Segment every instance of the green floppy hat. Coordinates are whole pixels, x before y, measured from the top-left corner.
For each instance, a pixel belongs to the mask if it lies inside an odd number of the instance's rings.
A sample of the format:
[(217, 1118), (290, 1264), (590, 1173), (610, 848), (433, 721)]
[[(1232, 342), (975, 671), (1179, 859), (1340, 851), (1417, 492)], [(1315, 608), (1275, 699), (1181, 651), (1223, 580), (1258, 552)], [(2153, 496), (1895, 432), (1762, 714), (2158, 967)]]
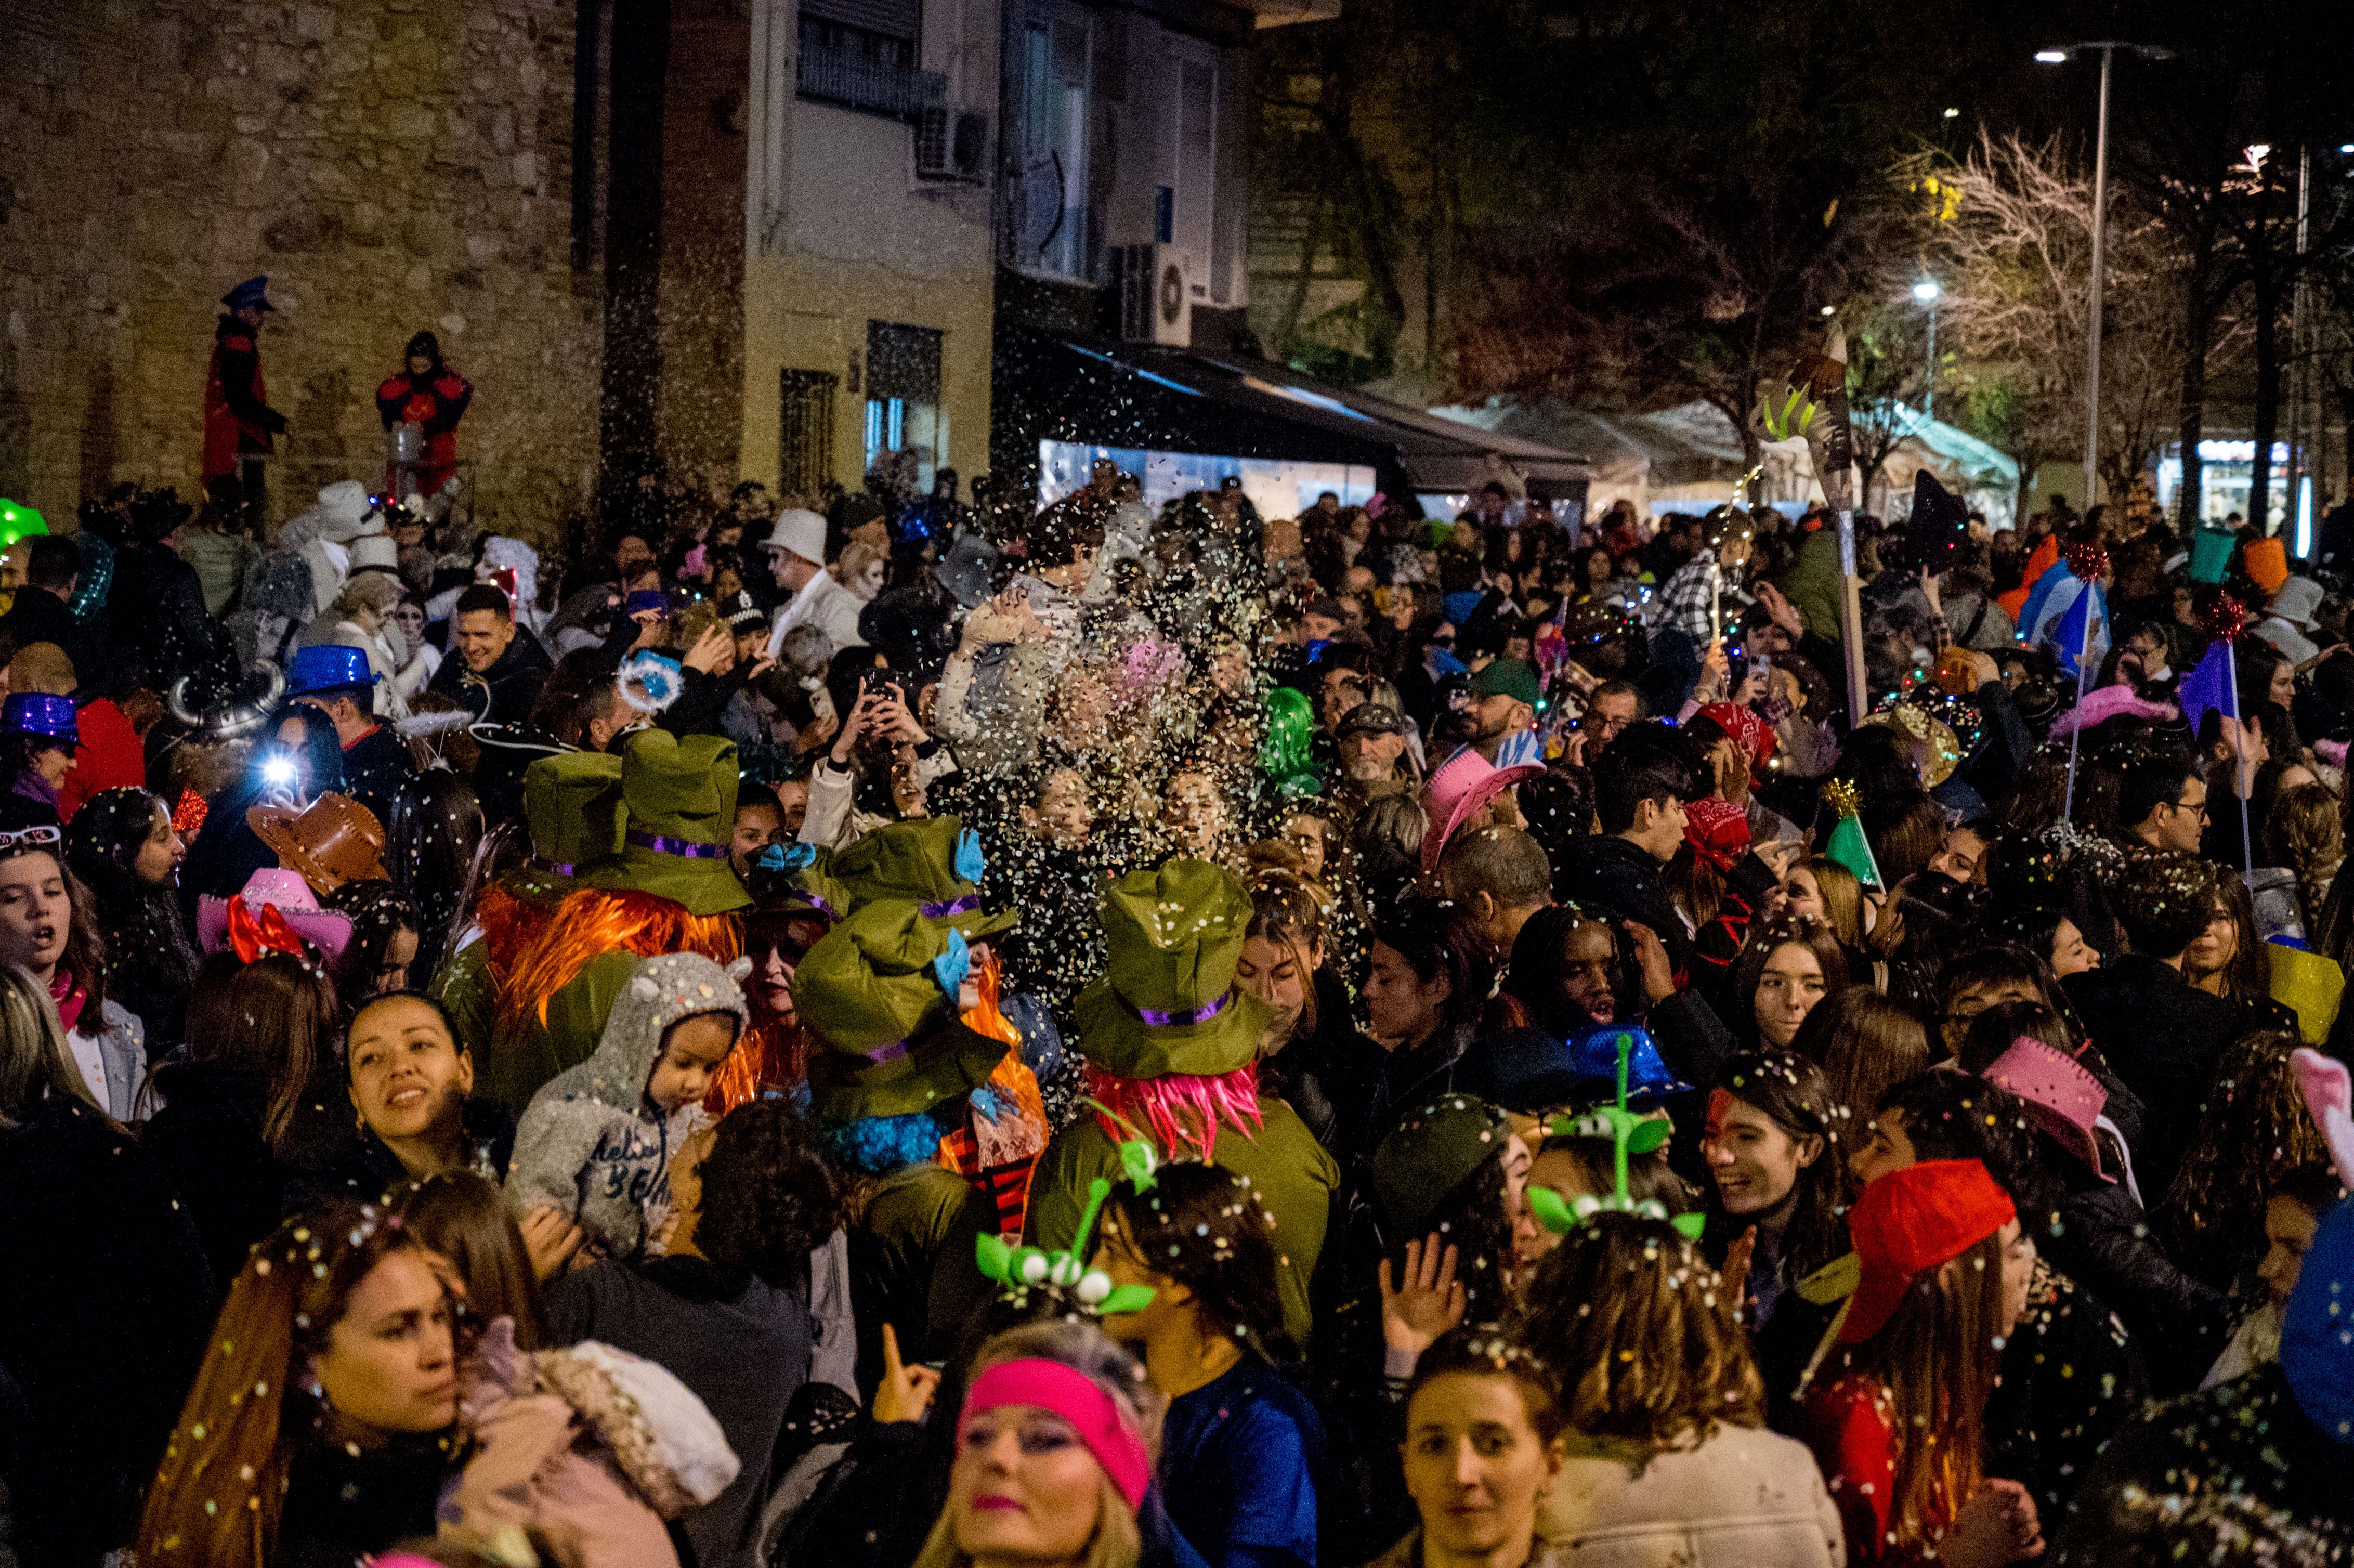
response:
[(1009, 1047), (962, 1024), (935, 964), (955, 949), (949, 927), (927, 919), (912, 901), (885, 900), (867, 904), (839, 924), (811, 948), (797, 967), (791, 989), (796, 1012), (817, 1038), (810, 1066), (812, 1113), (831, 1124), (925, 1111), (985, 1083)]
[(1371, 1182), (1379, 1210), (1394, 1231), (1394, 1241), (1417, 1238), (1448, 1196), (1488, 1159), (1503, 1149), (1511, 1128), (1503, 1110), (1470, 1095), (1448, 1093), (1408, 1113), (1375, 1149), (1371, 1164)]
[(980, 907), (977, 885), (981, 855), (977, 836), (966, 843), (960, 820), (952, 815), (896, 821), (873, 830), (832, 859), (830, 874), (848, 888), (854, 906), (876, 900), (903, 900), (919, 905), (926, 917), (955, 927), (970, 940), (981, 940), (1012, 929), (1019, 921), (1015, 912), (984, 913)]
[(1261, 1000), (1234, 986), (1235, 965), (1254, 907), (1243, 885), (1231, 873), (1204, 861), (1174, 858), (1156, 869), (1133, 871), (1108, 886), (1101, 902), (1101, 918), (1108, 947), (1108, 972), (1081, 991), (1072, 1010), (1078, 1051), (1088, 1062), (1125, 1078), (1146, 1079), (1175, 1073), (1217, 1076), (1253, 1062), (1271, 1018)]
[(509, 892), (540, 903), (557, 903), (574, 889), (579, 873), (619, 853), (623, 847), (622, 760), (612, 754), (581, 751), (544, 758), (533, 763), (525, 773), (523, 807), (531, 847), (531, 858), (505, 878)]
[(727, 863), (739, 778), (736, 746), (723, 737), (703, 735), (674, 736), (662, 729), (648, 729), (632, 736), (623, 754), (620, 784), (627, 824), (619, 857), (582, 873), (583, 883), (610, 891), (638, 891), (673, 900), (699, 916), (727, 913), (752, 902)]

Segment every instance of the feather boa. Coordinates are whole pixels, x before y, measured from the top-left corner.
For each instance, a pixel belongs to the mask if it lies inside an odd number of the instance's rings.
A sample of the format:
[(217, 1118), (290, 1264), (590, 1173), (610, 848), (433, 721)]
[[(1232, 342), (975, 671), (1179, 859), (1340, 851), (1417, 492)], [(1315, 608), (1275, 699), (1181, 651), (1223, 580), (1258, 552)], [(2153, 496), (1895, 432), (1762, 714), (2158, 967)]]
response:
[(1263, 1124), (1257, 1094), (1257, 1062), (1215, 1076), (1172, 1073), (1150, 1079), (1124, 1079), (1087, 1063), (1084, 1069), (1086, 1091), (1100, 1108), (1095, 1112), (1097, 1123), (1115, 1144), (1144, 1132), (1168, 1158), (1189, 1149), (1209, 1161), (1220, 1122), (1248, 1139)]

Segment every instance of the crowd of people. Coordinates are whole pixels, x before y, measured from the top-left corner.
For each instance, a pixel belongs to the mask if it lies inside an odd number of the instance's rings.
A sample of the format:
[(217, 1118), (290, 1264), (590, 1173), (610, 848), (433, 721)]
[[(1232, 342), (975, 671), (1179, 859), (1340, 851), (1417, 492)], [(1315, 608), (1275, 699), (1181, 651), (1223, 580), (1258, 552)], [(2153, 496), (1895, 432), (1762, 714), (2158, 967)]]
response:
[(1291, 518), (1264, 518), (1236, 483), (1159, 503), (1108, 462), (1052, 503), (944, 471), (928, 496), (647, 485), (552, 552), (350, 482), (260, 538), (233, 474), (202, 502), (125, 490), (0, 567), (0, 1563), (257, 1567), (691, 1563), (705, 1568), (1830, 1568), (1857, 1563), (2343, 1563), (2354, 1541), (2354, 1138), (2346, 1067), (2354, 880), (2342, 878), (2354, 690), (2346, 582), (2255, 532), (2184, 539), (2137, 502), (1993, 530), (1925, 482), (1901, 523), (1855, 520), (1853, 601), (1829, 513), (1574, 517), (1491, 485), (1450, 519), (1326, 494)]

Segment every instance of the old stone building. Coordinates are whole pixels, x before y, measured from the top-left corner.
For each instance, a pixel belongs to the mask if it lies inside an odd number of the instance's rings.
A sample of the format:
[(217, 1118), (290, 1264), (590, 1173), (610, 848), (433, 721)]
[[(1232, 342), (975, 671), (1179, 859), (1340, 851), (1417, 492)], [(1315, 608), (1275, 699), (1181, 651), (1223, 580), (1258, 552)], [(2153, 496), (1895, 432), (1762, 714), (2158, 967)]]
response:
[[(0, 55), (12, 62), (0, 98), (0, 489), (67, 522), (79, 499), (118, 479), (196, 490), (204, 386), (219, 294), (249, 274), (267, 273), (277, 308), (261, 342), (270, 401), (292, 421), (273, 482), (278, 514), (330, 479), (380, 477), (384, 444), (372, 395), (414, 331), (429, 327), (478, 392), (460, 434), (486, 522), (544, 538), (585, 503), (597, 468), (604, 322), (603, 185), (576, 159), (576, 16), (599, 14), (590, 0), (380, 0), (366, 6), (300, 0), (46, 0), (0, 7)], [(592, 154), (600, 137), (594, 114), (583, 117)]]

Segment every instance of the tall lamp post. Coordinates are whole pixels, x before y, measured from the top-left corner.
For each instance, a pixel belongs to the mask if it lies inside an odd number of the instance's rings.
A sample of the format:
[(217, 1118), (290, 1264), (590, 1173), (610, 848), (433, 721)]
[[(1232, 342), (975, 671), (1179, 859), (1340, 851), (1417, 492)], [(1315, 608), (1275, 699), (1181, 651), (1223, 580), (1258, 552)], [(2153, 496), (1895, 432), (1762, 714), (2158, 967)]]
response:
[(2111, 71), (2115, 53), (2123, 48), (2151, 61), (2173, 58), (2173, 51), (2160, 46), (2114, 40), (2096, 40), (2038, 51), (2034, 58), (2041, 64), (2061, 64), (2085, 51), (2098, 51), (2101, 66), (2099, 83), (2089, 298), (2086, 389), (2088, 424), (2084, 468), (2084, 503), (2087, 513), (2093, 504), (2097, 475), (2100, 408), (2100, 359), (2105, 279), (2105, 184)]
[(1935, 422), (1935, 381), (1937, 365), (1936, 351), (1937, 310), (1942, 292), (1941, 285), (1934, 279), (1925, 278), (1912, 286), (1913, 296), (1927, 307), (1926, 359), (1923, 401), (1925, 419)]

